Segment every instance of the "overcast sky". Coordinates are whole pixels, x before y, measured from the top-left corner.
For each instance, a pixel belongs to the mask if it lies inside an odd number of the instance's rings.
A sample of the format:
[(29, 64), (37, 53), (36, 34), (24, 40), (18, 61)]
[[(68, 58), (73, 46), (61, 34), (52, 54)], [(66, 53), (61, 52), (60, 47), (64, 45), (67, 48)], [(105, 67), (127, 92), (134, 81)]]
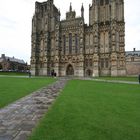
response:
[[(30, 63), (31, 49), (31, 22), (35, 9), (35, 1), (37, 0), (0, 0), (0, 55), (2, 54), (6, 54), (6, 56), (14, 57), (22, 59), (26, 62)], [(140, 10), (139, 6), (140, 4), (140, 0), (124, 0), (125, 2), (125, 9), (126, 35), (125, 41), (126, 45), (125, 48), (127, 51), (131, 51), (134, 47), (135, 48), (140, 51)], [(72, 2), (72, 6), (75, 11), (76, 11), (78, 17), (79, 15), (80, 17), (80, 11), (82, 2), (84, 4), (85, 12), (85, 17), (86, 23), (88, 23), (89, 17), (88, 12), (89, 14), (89, 4), (91, 4), (92, 0), (54, 0), (55, 5), (60, 9), (61, 13), (61, 19), (65, 19), (65, 12), (69, 10), (69, 6), (70, 2)], [(38, 0), (39, 2), (43, 2), (45, 0)]]

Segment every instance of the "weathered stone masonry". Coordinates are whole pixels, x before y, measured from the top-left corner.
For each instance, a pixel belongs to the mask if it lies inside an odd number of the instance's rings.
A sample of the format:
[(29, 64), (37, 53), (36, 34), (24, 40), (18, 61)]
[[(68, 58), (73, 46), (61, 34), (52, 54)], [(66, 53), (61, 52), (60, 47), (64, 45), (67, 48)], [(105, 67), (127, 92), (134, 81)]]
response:
[(77, 76), (121, 76), (126, 75), (125, 47), (125, 33), (124, 10), (124, 0), (93, 0), (91, 5), (89, 7), (89, 25), (85, 24), (84, 17), (84, 5), (81, 6), (81, 16), (76, 18), (76, 12), (72, 10), (72, 5), (70, 4), (69, 12), (66, 13), (66, 20), (60, 20), (60, 11), (56, 7), (53, 2), (53, 0), (49, 0), (41, 3), (36, 2), (35, 7), (35, 13), (32, 20), (32, 42), (31, 65), (31, 71), (33, 75), (49, 75), (53, 69), (57, 74), (57, 76), (66, 76), (70, 75)]

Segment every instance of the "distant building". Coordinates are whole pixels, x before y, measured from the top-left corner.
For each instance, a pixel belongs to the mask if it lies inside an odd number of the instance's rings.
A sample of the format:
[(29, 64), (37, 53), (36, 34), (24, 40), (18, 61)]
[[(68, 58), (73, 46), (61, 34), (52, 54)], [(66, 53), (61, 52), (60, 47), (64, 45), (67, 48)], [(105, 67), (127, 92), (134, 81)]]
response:
[(27, 65), (28, 64), (24, 62), (24, 60), (19, 59), (12, 57), (5, 56), (5, 54), (2, 54), (0, 58), (0, 70), (3, 71), (22, 71), (20, 72), (25, 71), (26, 71), (28, 67)]
[(126, 69), (127, 75), (136, 75), (140, 74), (140, 50), (136, 50), (134, 47), (133, 51), (126, 51)]

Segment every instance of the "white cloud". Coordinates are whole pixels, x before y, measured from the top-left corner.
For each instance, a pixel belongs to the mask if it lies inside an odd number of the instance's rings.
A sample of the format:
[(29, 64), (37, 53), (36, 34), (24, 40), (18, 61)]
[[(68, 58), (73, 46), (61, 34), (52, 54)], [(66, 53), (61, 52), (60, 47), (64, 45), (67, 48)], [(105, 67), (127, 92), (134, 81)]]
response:
[[(1, 0), (0, 9), (0, 54), (4, 53), (9, 56), (15, 56), (15, 57), (23, 59), (29, 63), (30, 62), (31, 48), (31, 22), (32, 18), (35, 8), (35, 2), (36, 0)], [(125, 1), (125, 11), (126, 31), (126, 50), (131, 50), (135, 47), (136, 49), (140, 50), (140, 41), (139, 37), (140, 29), (140, 11), (139, 4), (140, 6), (140, 1), (136, 0), (131, 1), (131, 0), (127, 1)], [(65, 0), (66, 1), (58, 0), (54, 0), (55, 5), (60, 9), (61, 13), (61, 19), (65, 19), (65, 13), (69, 10), (69, 6), (70, 2), (72, 2), (72, 6), (75, 11), (76, 11), (78, 17), (79, 15), (80, 17), (80, 12), (82, 3), (83, 3), (85, 10), (85, 17), (86, 23), (88, 23), (89, 17), (89, 5), (93, 1), (89, 0), (83, 0), (79, 1), (69, 0), (71, 1)], [(38, 0), (39, 2), (43, 2), (45, 0)]]
[(138, 0), (135, 0), (131, 1), (126, 1), (125, 4), (125, 14), (126, 30), (126, 50), (129, 51), (127, 50), (132, 50), (133, 48), (137, 48), (135, 49), (140, 50), (140, 40), (139, 36), (140, 30), (140, 7), (139, 9), (140, 1)]

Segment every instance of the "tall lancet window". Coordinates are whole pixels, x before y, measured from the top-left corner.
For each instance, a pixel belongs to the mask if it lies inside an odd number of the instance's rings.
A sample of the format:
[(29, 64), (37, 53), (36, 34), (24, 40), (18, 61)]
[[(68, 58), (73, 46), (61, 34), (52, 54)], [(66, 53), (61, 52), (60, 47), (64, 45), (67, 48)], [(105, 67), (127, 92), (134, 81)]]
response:
[(104, 0), (100, 0), (100, 5), (102, 6), (104, 4)]
[(76, 33), (75, 36), (75, 53), (78, 53), (78, 37)]
[(73, 53), (72, 52), (72, 34), (70, 32), (69, 37), (69, 54)]
[(109, 0), (105, 0), (105, 4), (109, 4)]
[(66, 36), (64, 34), (63, 39), (63, 49), (65, 55), (66, 47)]

